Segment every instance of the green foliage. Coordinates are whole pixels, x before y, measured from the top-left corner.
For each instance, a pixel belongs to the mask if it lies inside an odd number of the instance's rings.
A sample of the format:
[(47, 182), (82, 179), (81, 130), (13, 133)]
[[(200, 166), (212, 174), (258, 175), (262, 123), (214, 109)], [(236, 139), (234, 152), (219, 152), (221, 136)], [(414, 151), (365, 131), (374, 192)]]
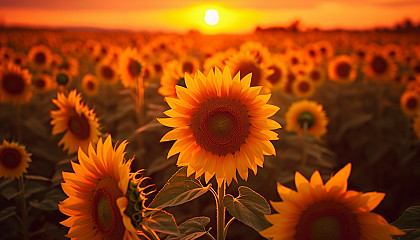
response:
[(190, 219), (189, 219), (179, 225), (180, 236), (179, 237), (173, 236), (169, 236), (164, 240), (193, 240), (198, 238), (208, 233), (209, 230), (206, 230), (206, 225), (210, 222), (210, 218), (206, 217), (195, 217)]
[(197, 198), (206, 193), (210, 189), (211, 185), (204, 187), (199, 180), (195, 179), (192, 175), (187, 178), (187, 168), (183, 167), (176, 172), (168, 181), (155, 197), (148, 207), (149, 208), (157, 208), (162, 209), (167, 207), (171, 207), (183, 204)]
[(420, 239), (420, 206), (411, 206), (405, 210), (399, 219), (392, 223), (391, 224), (397, 227), (406, 233), (405, 235), (399, 236), (394, 236), (393, 238), (397, 240), (411, 240), (415, 239), (416, 240)]
[(240, 221), (253, 228), (257, 231), (261, 231), (271, 226), (271, 225), (266, 219), (264, 215), (271, 214), (270, 206), (265, 199), (261, 195), (246, 186), (242, 186), (238, 188), (239, 192), (239, 196), (235, 198), (231, 195), (227, 194), (223, 200), (223, 202), (226, 208), (231, 215)]

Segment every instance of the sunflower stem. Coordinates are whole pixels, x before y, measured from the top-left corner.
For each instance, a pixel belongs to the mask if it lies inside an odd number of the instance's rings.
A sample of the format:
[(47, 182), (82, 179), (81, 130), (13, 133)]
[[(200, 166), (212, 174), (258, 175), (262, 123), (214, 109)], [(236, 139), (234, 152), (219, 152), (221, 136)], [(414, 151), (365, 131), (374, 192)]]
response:
[(152, 230), (146, 228), (140, 225), (140, 231), (142, 232), (143, 236), (147, 238), (149, 240), (160, 240), (160, 239), (156, 233)]
[(225, 239), (225, 235), (224, 231), (225, 227), (225, 207), (223, 203), (223, 201), (225, 194), (225, 181), (224, 179), (222, 183), (218, 188), (218, 201), (216, 202), (217, 204), (217, 240), (223, 240)]
[(234, 217), (232, 217), (228, 222), (225, 227), (224, 230), (224, 238), (226, 238), (227, 232), (229, 228), (232, 223), (236, 218)]
[(23, 239), (26, 240), (28, 239), (27, 224), (27, 218), (26, 205), (24, 195), (24, 182), (23, 177), (19, 177), (18, 179), (19, 183), (19, 188), (21, 207), (21, 211), (22, 229)]
[(16, 119), (16, 127), (17, 141), (20, 141), (21, 135), (21, 105), (18, 105), (17, 107), (16, 116), (17, 114)]
[(303, 124), (303, 128), (302, 143), (302, 166), (306, 166), (307, 160), (306, 139), (307, 132), (308, 128), (308, 122), (305, 121)]

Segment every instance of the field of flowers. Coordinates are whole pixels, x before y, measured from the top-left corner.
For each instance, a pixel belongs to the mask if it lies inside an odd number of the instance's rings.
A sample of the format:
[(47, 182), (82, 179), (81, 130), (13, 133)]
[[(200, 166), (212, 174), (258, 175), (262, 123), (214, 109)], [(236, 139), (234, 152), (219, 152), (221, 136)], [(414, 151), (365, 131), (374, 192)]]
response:
[[(0, 39), (0, 239), (121, 239), (264, 239), (322, 239), (326, 236), (349, 239), (393, 239), (412, 239), (419, 237), (420, 195), (420, 39), (415, 33), (370, 32), (261, 32), (245, 35), (202, 35), (193, 31), (187, 34), (147, 33), (108, 31), (1, 29)], [(335, 228), (326, 233), (321, 226)]]

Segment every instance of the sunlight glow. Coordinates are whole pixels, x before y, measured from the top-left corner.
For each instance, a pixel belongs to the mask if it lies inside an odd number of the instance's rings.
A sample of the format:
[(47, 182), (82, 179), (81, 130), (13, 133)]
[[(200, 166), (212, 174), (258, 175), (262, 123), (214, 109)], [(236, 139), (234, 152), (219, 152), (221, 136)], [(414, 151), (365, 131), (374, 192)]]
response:
[(206, 11), (204, 19), (207, 24), (210, 25), (214, 25), (218, 23), (219, 21), (219, 15), (217, 10), (213, 9), (210, 9)]

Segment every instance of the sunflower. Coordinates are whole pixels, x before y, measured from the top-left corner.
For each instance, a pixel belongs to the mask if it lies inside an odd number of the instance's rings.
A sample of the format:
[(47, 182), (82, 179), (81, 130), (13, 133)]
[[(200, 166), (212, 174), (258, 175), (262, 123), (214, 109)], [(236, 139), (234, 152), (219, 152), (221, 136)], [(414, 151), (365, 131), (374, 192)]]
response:
[(41, 68), (45, 69), (49, 67), (51, 63), (52, 58), (51, 57), (51, 51), (47, 46), (43, 45), (39, 45), (32, 47), (29, 51), (28, 56), (28, 60), (32, 65), (33, 66), (37, 68)]
[(338, 83), (343, 84), (347, 84), (351, 82), (355, 81), (357, 74), (357, 70), (353, 62), (351, 57), (347, 55), (339, 55), (330, 60), (328, 64), (328, 73), (329, 79)]
[(322, 65), (314, 65), (312, 69), (307, 72), (307, 76), (306, 77), (315, 84), (316, 87), (321, 86), (324, 82), (326, 78), (326, 74), (324, 69)]
[(391, 235), (403, 235), (404, 232), (389, 224), (381, 215), (371, 212), (381, 201), (386, 194), (375, 192), (363, 193), (351, 190), (347, 190), (347, 181), (351, 171), (351, 164), (349, 163), (328, 180), (324, 186), (320, 173), (317, 171), (313, 173), (309, 181), (297, 171), (295, 175), (295, 183), (297, 191), (288, 188), (280, 184), (277, 185), (277, 190), (283, 202), (271, 202), (272, 206), (279, 214), (266, 215), (267, 220), (274, 225), (260, 232), (262, 236), (275, 240), (282, 239), (304, 240), (309, 239), (337, 239), (392, 240)]
[(297, 78), (296, 81), (293, 82), (292, 87), (292, 91), (294, 95), (300, 98), (306, 98), (310, 97), (315, 93), (316, 87), (315, 85), (309, 78), (305, 77), (299, 77), (301, 78)]
[(46, 73), (42, 73), (42, 74), (35, 74), (32, 80), (32, 84), (34, 91), (40, 93), (44, 93), (52, 89), (54, 85), (50, 75)]
[(249, 41), (244, 43), (240, 46), (240, 51), (243, 52), (247, 52), (251, 54), (256, 60), (259, 64), (263, 63), (267, 63), (270, 59), (270, 53), (267, 47), (263, 46), (260, 42)]
[(99, 90), (99, 82), (97, 78), (94, 75), (90, 74), (86, 74), (82, 79), (82, 89), (87, 96), (93, 96), (97, 94)]
[(400, 100), (400, 104), (401, 108), (406, 115), (410, 117), (411, 117), (417, 114), (420, 110), (420, 92), (414, 91), (406, 91), (401, 95)]
[(24, 65), (25, 67), (27, 62), (27, 58), (26, 54), (25, 54), (21, 52), (16, 52), (14, 55), (12, 60), (13, 64), (23, 67)]
[(129, 176), (132, 159), (126, 161), (124, 158), (124, 150), (128, 142), (124, 141), (115, 149), (112, 145), (111, 136), (108, 136), (103, 144), (102, 139), (98, 141), (96, 152), (90, 143), (89, 150), (85, 153), (79, 148), (78, 155), (79, 164), (72, 162), (74, 173), (67, 172), (63, 172), (64, 183), (62, 183), (62, 188), (68, 198), (58, 204), (61, 212), (70, 217), (60, 223), (70, 228), (66, 237), (73, 239), (137, 239), (136, 230), (131, 223), (130, 217), (125, 214), (128, 203), (126, 195), (130, 180)]
[(305, 45), (303, 51), (306, 58), (311, 60), (311, 62), (316, 63), (318, 63), (322, 61), (323, 59), (323, 55), (321, 54), (319, 48), (318, 50), (318, 45), (314, 43), (309, 43)]
[(31, 160), (31, 154), (26, 152), (25, 147), (15, 142), (9, 142), (3, 139), (3, 143), (0, 147), (0, 177), (11, 178), (20, 178), (23, 174), (27, 172), (28, 164)]
[(285, 56), (286, 62), (291, 69), (292, 67), (292, 69), (304, 63), (304, 54), (299, 50), (288, 50)]
[(13, 61), (14, 57), (15, 54), (13, 50), (5, 46), (1, 46), (3, 47), (0, 47), (0, 61), (8, 62)]
[(316, 47), (318, 50), (320, 55), (324, 61), (326, 61), (331, 58), (334, 54), (334, 49), (329, 41), (319, 41), (315, 43)]
[(95, 73), (96, 77), (103, 83), (110, 85), (116, 84), (118, 81), (118, 77), (116, 68), (113, 63), (113, 62), (108, 59), (104, 59), (97, 64), (96, 63)]
[(287, 80), (287, 68), (285, 64), (282, 60), (279, 55), (273, 55), (271, 59), (270, 63), (267, 64), (267, 68), (272, 71), (272, 73), (268, 75), (267, 79), (270, 84), (272, 89), (282, 89)]
[(375, 50), (371, 50), (366, 58), (364, 68), (363, 70), (367, 77), (373, 80), (379, 81), (383, 81), (387, 82), (394, 78), (397, 72), (397, 67), (394, 61), (390, 57), (385, 55), (382, 51)]
[(119, 59), (119, 73), (121, 77), (121, 81), (125, 88), (137, 87), (136, 86), (138, 79), (143, 72), (142, 69), (143, 65), (139, 55), (136, 49), (127, 48), (123, 53)]
[(263, 86), (263, 93), (269, 93), (270, 91), (269, 84), (267, 78), (271, 72), (265, 65), (258, 63), (254, 56), (247, 52), (240, 51), (229, 58), (226, 62), (226, 66), (233, 70), (232, 71), (233, 76), (240, 72), (240, 79), (252, 72), (251, 87), (258, 86)]
[(59, 107), (59, 110), (55, 110), (51, 111), (51, 116), (52, 118), (51, 125), (53, 125), (52, 134), (54, 135), (65, 132), (64, 137), (60, 140), (59, 145), (64, 144), (64, 150), (67, 150), (69, 155), (76, 152), (79, 147), (86, 152), (90, 143), (96, 143), (97, 140), (100, 133), (98, 129), (99, 125), (94, 112), (83, 104), (80, 93), (77, 94), (76, 90), (72, 90), (67, 97), (62, 93), (57, 93), (57, 99), (52, 99), (53, 103)]
[(277, 134), (271, 130), (281, 128), (280, 124), (268, 118), (273, 115), (279, 110), (277, 106), (266, 104), (271, 94), (259, 95), (262, 87), (250, 87), (252, 77), (250, 73), (240, 80), (241, 73), (236, 74), (233, 80), (228, 66), (224, 69), (223, 73), (215, 66), (215, 71), (211, 70), (206, 78), (199, 70), (193, 79), (185, 73), (185, 80), (187, 88), (176, 86), (176, 93), (179, 98), (165, 98), (172, 109), (164, 113), (171, 118), (161, 118), (157, 120), (164, 125), (176, 128), (164, 135), (161, 141), (177, 140), (168, 153), (168, 158), (180, 152), (177, 164), (179, 166), (188, 166), (187, 171), (189, 176), (196, 171), (196, 178), (204, 174), (207, 183), (214, 175), (219, 185), (225, 180), (230, 184), (232, 178), (236, 180), (236, 171), (238, 171), (241, 178), (247, 180), (249, 167), (256, 174), (258, 166), (262, 167), (264, 160), (264, 155), (275, 155), (275, 150), (270, 140), (277, 140)]
[(175, 87), (177, 85), (185, 87), (186, 86), (185, 84), (184, 73), (180, 71), (179, 65), (180, 65), (178, 61), (174, 60), (164, 65), (164, 68), (160, 83), (160, 88), (158, 89), (158, 93), (165, 97), (177, 97)]
[(307, 126), (307, 134), (311, 134), (318, 138), (318, 139), (325, 134), (327, 130), (326, 127), (328, 123), (328, 120), (321, 104), (319, 104), (313, 101), (305, 100), (300, 100), (302, 101), (295, 102), (290, 106), (286, 114), (286, 130), (296, 132), (299, 134), (303, 134), (305, 125)]
[(29, 102), (32, 96), (31, 83), (32, 77), (30, 73), (29, 73), (27, 69), (21, 69), (20, 67), (10, 63), (5, 67), (0, 69), (0, 102), (10, 102), (16, 104), (23, 104)]
[(70, 84), (73, 78), (72, 77), (68, 72), (63, 70), (57, 69), (56, 68), (53, 72), (53, 77), (55, 80), (55, 85), (61, 88), (66, 88), (71, 85)]
[(59, 66), (59, 70), (66, 72), (69, 75), (73, 77), (77, 77), (79, 74), (79, 61), (76, 59), (72, 57), (66, 57), (63, 61)]
[(183, 73), (187, 73), (191, 75), (192, 75), (196, 73), (196, 71), (200, 69), (200, 62), (197, 58), (190, 55), (183, 55), (183, 56), (178, 58), (179, 64), (179, 71)]

